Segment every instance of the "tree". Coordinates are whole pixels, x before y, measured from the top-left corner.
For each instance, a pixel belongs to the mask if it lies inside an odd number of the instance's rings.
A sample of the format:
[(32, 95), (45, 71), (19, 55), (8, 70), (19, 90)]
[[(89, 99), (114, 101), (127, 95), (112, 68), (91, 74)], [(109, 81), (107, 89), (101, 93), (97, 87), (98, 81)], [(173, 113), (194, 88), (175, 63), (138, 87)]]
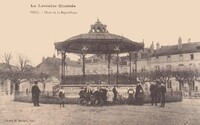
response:
[(36, 79), (40, 82), (43, 83), (43, 92), (44, 92), (46, 87), (46, 83), (49, 82), (50, 75), (49, 74), (41, 73), (37, 73)]
[(13, 92), (15, 87), (15, 91), (17, 92), (19, 91), (19, 87), (20, 83), (26, 82), (29, 81), (31, 85), (33, 82), (38, 81), (42, 83), (43, 83), (43, 91), (45, 91), (46, 83), (47, 81), (48, 83), (48, 77), (49, 79), (50, 75), (44, 73), (40, 73), (35, 70), (35, 68), (30, 65), (30, 60), (27, 58), (21, 55), (18, 55), (15, 64), (15, 66), (12, 65), (11, 62), (13, 58), (12, 54), (10, 53), (4, 53), (4, 54), (1, 58), (2, 63), (4, 66), (4, 68), (0, 70), (0, 78), (3, 80), (9, 79), (11, 82), (11, 95)]
[(158, 81), (165, 84), (166, 85), (169, 81), (172, 76), (172, 72), (169, 70), (156, 70), (152, 71), (147, 71), (138, 73), (138, 80), (141, 82), (145, 82), (143, 83), (148, 82)]
[(11, 95), (13, 92), (13, 84), (15, 87), (15, 91), (19, 91), (19, 84), (23, 82), (28, 81), (31, 77), (33, 73), (31, 69), (33, 67), (29, 65), (30, 63), (30, 61), (26, 58), (20, 55), (17, 58), (16, 66), (11, 65), (11, 61), (13, 58), (12, 54), (10, 53), (4, 53), (4, 57), (3, 55), (1, 59), (3, 63), (4, 65), (5, 63), (5, 69), (4, 67), (3, 76), (1, 76), (5, 79), (9, 79), (11, 82)]

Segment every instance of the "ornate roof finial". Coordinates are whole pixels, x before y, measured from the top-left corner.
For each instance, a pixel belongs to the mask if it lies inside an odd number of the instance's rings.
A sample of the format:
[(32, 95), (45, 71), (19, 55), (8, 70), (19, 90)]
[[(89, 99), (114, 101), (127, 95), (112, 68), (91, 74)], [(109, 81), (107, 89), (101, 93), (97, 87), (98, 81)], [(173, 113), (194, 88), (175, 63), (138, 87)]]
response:
[(98, 17), (97, 19), (97, 22), (93, 25), (91, 25), (91, 27), (90, 32), (93, 32), (98, 33), (96, 32), (100, 33), (103, 33), (108, 32), (106, 28), (108, 26), (103, 24), (99, 21)]
[(97, 22), (100, 22), (98, 16), (97, 18)]

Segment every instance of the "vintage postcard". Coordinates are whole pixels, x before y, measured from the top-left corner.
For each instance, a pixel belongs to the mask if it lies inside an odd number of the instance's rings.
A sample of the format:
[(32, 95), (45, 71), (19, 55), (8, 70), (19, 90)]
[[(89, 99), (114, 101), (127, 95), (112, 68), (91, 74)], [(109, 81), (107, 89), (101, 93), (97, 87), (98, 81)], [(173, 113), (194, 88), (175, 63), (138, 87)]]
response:
[(200, 36), (199, 32), (200, 26), (199, 8), (200, 1), (196, 0), (189, 1), (177, 0), (86, 0), (7, 0), (1, 2), (0, 12), (1, 17), (0, 28), (0, 125), (162, 125), (200, 125)]

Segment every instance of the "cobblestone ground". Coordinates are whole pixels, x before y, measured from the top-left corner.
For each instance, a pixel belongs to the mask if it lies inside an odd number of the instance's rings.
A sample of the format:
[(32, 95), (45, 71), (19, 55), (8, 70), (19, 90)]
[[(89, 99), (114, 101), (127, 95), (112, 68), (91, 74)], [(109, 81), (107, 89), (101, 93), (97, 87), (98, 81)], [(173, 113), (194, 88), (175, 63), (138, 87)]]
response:
[(192, 99), (185, 99), (181, 102), (167, 103), (165, 108), (161, 108), (158, 106), (151, 106), (150, 104), (146, 104), (142, 106), (131, 106), (127, 105), (115, 106), (91, 107), (80, 106), (76, 105), (67, 105), (66, 104), (64, 108), (60, 108), (59, 105), (42, 104), (38, 107), (34, 107), (32, 103), (27, 103), (15, 102), (7, 100), (2, 101), (2, 98), (0, 101), (0, 125), (5, 125), (9, 124), (11, 125), (15, 124), (24, 125), (30, 124), (31, 125), (87, 125), (200, 125), (200, 100)]

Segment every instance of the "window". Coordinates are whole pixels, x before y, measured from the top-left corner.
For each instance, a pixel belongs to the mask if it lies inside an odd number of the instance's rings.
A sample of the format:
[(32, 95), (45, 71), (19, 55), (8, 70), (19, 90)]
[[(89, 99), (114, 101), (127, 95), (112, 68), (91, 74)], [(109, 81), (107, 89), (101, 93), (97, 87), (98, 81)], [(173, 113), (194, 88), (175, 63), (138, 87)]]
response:
[(179, 61), (183, 61), (183, 55), (179, 55)]
[(192, 89), (194, 92), (195, 88), (195, 82), (193, 80), (192, 85)]
[(194, 54), (191, 54), (190, 57), (192, 61), (194, 58)]
[(99, 59), (93, 59), (93, 63), (95, 63), (99, 62)]
[(171, 56), (167, 56), (167, 62), (171, 62)]

